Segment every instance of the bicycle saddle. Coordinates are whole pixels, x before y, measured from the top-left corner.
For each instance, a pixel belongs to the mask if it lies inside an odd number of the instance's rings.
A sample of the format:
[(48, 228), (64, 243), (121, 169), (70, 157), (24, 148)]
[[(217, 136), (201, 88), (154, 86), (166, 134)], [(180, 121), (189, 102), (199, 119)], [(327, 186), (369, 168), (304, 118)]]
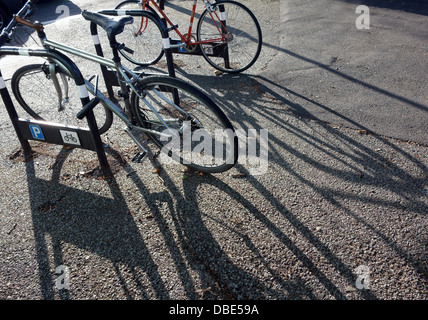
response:
[(133, 21), (133, 17), (129, 16), (122, 17), (120, 18), (116, 18), (104, 15), (97, 13), (84, 10), (82, 13), (82, 15), (85, 19), (94, 23), (98, 25), (106, 31), (109, 39), (114, 39), (115, 36), (123, 32), (125, 24), (131, 24)]

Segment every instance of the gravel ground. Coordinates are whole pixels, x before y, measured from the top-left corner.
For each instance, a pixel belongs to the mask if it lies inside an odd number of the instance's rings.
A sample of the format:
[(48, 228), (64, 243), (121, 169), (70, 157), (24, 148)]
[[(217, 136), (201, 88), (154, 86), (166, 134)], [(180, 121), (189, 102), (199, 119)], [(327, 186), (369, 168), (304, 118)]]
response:
[[(189, 172), (179, 165), (162, 165), (152, 156), (140, 164), (131, 162), (135, 149), (122, 132), (119, 122), (102, 137), (115, 175), (108, 181), (97, 176), (97, 159), (93, 152), (78, 149), (66, 150), (59, 146), (34, 143), (35, 158), (23, 163), (20, 148), (4, 108), (0, 108), (0, 132), (4, 138), (0, 140), (1, 195), (0, 218), (0, 299), (184, 299), (258, 299), (262, 300), (285, 299), (427, 299), (427, 198), (428, 151), (426, 146), (296, 116), (267, 89), (268, 80), (261, 75), (276, 52), (274, 34), (267, 31), (278, 27), (273, 18), (279, 9), (279, 1), (267, 1), (261, 11), (256, 0), (241, 1), (254, 9), (264, 30), (266, 46), (258, 63), (246, 73), (239, 76), (216, 76), (202, 57), (175, 56), (178, 75), (201, 85), (222, 108), (238, 129), (269, 129), (269, 166), (266, 173), (257, 175), (244, 160), (228, 172), (212, 175)], [(69, 272), (66, 276), (58, 274), (65, 266)], [(59, 284), (62, 277), (69, 281)]]

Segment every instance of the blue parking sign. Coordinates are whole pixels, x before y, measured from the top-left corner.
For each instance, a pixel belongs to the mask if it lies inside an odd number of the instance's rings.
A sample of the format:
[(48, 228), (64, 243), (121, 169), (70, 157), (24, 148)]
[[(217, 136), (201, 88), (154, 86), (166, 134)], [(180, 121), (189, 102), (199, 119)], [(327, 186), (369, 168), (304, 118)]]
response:
[(42, 131), (40, 126), (34, 125), (29, 125), (30, 130), (34, 139), (43, 140), (45, 140), (45, 138)]

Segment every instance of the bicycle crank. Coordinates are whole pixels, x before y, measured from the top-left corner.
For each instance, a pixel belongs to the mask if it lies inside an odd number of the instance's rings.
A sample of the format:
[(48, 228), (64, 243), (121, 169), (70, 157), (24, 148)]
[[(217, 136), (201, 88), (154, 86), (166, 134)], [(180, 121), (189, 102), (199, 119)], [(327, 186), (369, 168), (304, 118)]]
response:
[[(184, 48), (185, 49), (187, 53), (192, 53), (196, 52), (199, 48), (199, 45), (192, 44), (192, 42), (191, 42), (187, 44), (186, 44)], [(191, 37), (194, 42), (196, 42), (196, 38), (192, 35)]]

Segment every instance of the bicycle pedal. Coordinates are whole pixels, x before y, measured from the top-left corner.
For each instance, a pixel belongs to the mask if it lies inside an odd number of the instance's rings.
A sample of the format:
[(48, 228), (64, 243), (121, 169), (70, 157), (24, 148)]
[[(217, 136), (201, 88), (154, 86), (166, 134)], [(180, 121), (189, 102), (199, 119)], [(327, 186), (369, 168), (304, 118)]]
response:
[(141, 163), (142, 163), (142, 162), (145, 158), (147, 154), (147, 152), (137, 152), (137, 154), (133, 157), (132, 162)]

